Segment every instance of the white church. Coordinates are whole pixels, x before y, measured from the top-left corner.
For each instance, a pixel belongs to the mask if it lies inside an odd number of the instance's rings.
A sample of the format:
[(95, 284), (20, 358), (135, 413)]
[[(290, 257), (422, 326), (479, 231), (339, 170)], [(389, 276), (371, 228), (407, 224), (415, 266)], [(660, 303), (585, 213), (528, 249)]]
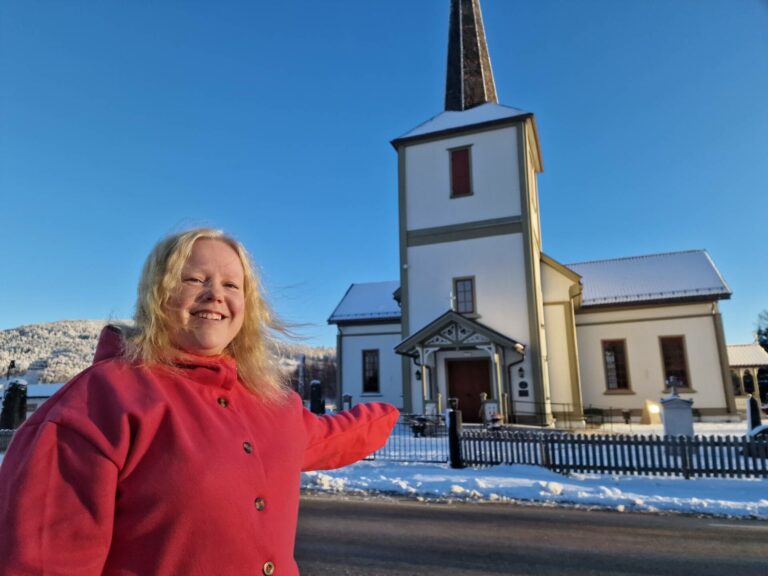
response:
[(718, 300), (730, 298), (731, 291), (706, 251), (698, 250), (565, 264), (542, 252), (537, 176), (542, 170), (541, 148), (533, 113), (498, 104), (478, 0), (451, 0), (445, 110), (392, 142), (398, 156), (400, 279), (389, 282), (352, 284), (327, 321), (336, 325), (340, 399), (346, 395), (355, 403), (382, 399), (412, 413), (443, 413), (449, 398), (455, 398), (466, 422), (479, 421), (487, 404), (504, 422), (547, 425), (560, 418), (578, 422), (588, 410), (639, 417), (648, 401), (657, 401), (674, 387), (683, 398), (693, 399), (698, 416), (712, 420), (737, 415)]

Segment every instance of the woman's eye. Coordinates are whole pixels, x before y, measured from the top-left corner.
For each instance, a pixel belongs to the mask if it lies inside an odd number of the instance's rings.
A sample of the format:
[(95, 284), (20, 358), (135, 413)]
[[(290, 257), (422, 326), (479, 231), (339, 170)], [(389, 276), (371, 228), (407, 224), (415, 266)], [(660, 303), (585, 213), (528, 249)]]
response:
[(225, 283), (225, 287), (236, 290), (240, 288), (239, 287), (237, 284), (229, 282), (231, 283)]
[(186, 283), (191, 284), (203, 284), (203, 280), (200, 278), (193, 277), (189, 277), (182, 280)]

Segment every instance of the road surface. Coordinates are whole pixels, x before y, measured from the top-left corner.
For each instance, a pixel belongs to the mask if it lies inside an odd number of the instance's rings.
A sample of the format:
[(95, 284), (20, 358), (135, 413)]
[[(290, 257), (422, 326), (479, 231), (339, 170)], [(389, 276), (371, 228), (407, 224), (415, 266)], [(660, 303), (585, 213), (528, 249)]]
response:
[(449, 576), (500, 575), (552, 576), (623, 575), (768, 576), (768, 522), (704, 518), (690, 516), (639, 514), (488, 503), (436, 504), (394, 499), (336, 499), (325, 496), (302, 497), (296, 556), (303, 576), (389, 576), (432, 575)]

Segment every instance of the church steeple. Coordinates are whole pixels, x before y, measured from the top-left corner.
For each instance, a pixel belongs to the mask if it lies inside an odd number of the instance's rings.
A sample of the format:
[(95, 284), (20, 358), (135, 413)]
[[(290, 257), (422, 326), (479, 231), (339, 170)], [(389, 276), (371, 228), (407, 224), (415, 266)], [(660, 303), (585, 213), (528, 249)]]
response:
[(451, 0), (448, 55), (445, 100), (445, 111), (463, 111), (487, 102), (498, 103), (493, 75), (484, 30), (479, 0)]

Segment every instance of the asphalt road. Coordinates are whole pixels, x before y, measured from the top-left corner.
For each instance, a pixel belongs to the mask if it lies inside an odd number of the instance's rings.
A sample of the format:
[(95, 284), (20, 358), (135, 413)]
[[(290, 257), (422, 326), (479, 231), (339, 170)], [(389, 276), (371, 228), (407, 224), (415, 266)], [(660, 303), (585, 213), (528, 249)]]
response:
[(302, 497), (296, 553), (302, 576), (348, 575), (385, 576), (436, 575), (445, 576), (504, 575), (549, 576), (625, 575), (768, 576), (768, 522), (704, 518), (670, 515), (666, 516), (499, 504), (428, 504), (405, 500), (342, 500), (325, 497)]

